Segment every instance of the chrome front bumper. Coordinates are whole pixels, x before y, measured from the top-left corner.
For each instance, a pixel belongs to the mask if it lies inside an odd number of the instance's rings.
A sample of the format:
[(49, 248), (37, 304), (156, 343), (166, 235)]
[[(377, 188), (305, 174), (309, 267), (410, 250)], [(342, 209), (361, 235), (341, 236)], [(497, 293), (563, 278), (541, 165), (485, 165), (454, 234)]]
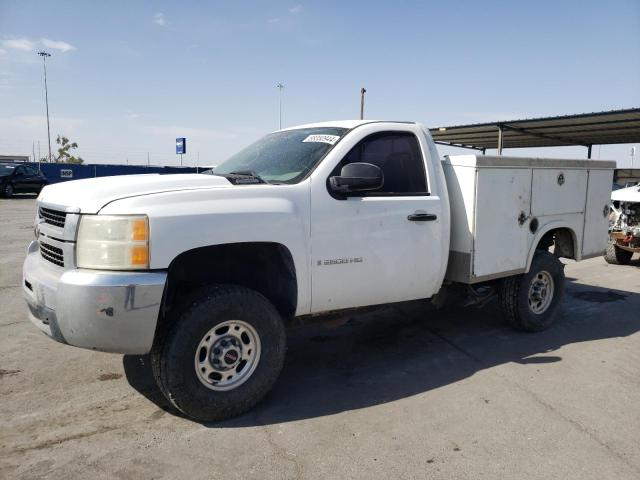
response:
[(166, 272), (118, 272), (59, 268), (42, 259), (36, 242), (31, 242), (23, 268), (23, 290), (32, 323), (49, 336), (57, 341), (79, 347), (109, 352), (131, 354), (144, 354), (149, 352), (152, 346), (166, 279)]

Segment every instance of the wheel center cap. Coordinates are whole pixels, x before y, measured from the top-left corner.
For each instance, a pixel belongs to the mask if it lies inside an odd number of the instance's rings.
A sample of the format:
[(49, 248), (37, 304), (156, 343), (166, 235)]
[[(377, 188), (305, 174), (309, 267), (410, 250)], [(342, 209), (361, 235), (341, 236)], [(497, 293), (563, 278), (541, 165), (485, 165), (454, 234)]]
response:
[(232, 365), (238, 360), (239, 356), (238, 352), (236, 350), (230, 349), (225, 352), (223, 358), (224, 360), (227, 365)]

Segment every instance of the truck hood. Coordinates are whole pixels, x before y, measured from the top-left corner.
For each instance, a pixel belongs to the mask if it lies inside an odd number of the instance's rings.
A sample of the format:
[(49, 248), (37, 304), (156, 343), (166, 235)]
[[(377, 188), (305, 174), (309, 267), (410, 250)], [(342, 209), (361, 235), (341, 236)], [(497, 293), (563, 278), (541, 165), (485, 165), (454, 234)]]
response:
[(124, 198), (171, 191), (216, 188), (229, 188), (234, 187), (226, 178), (212, 175), (198, 174), (171, 174), (165, 175), (153, 174), (117, 176), (95, 178), (63, 182), (47, 186), (41, 192), (38, 199), (41, 202), (60, 206), (77, 208), (82, 213), (96, 213), (107, 204), (113, 201)]
[(637, 184), (636, 186), (629, 187), (613, 191), (611, 197), (612, 201), (617, 201), (635, 203), (640, 203), (640, 188)]

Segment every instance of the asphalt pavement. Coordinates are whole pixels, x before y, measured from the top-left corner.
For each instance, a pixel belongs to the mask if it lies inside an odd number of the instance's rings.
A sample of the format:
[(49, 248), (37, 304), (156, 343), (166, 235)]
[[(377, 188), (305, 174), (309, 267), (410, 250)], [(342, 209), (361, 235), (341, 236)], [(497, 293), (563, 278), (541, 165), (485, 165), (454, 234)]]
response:
[(568, 283), (560, 322), (546, 332), (535, 334), (517, 333), (502, 323), (495, 304), (479, 309), (430, 310), (421, 305), (389, 307), (371, 313), (347, 316), (326, 323), (294, 328), (289, 333), (286, 366), (272, 393), (254, 410), (238, 418), (217, 424), (201, 424), (181, 417), (171, 410), (152, 382), (148, 358), (87, 351), (55, 343), (44, 336), (28, 321), (21, 291), (21, 268), (26, 246), (33, 237), (34, 197), (0, 199), (0, 478), (193, 479), (337, 478), (378, 479), (640, 479), (640, 261), (627, 266), (610, 266), (601, 257), (565, 266)]

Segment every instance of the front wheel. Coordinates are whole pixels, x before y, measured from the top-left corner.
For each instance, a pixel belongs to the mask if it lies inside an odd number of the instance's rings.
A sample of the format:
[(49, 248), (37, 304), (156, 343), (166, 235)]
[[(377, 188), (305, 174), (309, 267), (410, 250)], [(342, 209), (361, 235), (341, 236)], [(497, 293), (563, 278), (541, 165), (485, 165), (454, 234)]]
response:
[(286, 334), (281, 318), (274, 306), (262, 295), (252, 290), (238, 286), (212, 286), (200, 291), (172, 326), (162, 342), (151, 354), (156, 380), (161, 391), (176, 408), (186, 415), (198, 421), (215, 421), (227, 419), (247, 411), (259, 402), (273, 386), (283, 365), (286, 346)]
[(556, 319), (558, 309), (564, 294), (565, 275), (563, 266), (559, 259), (549, 252), (540, 250), (536, 252), (531, 265), (530, 271), (526, 274), (506, 278), (502, 282), (499, 295), (502, 312), (507, 321), (516, 329), (532, 332), (541, 331), (550, 327)]
[(14, 189), (12, 185), (10, 184), (6, 184), (3, 189), (2, 194), (3, 192), (4, 197), (9, 198), (11, 198), (12, 197), (14, 193)]

